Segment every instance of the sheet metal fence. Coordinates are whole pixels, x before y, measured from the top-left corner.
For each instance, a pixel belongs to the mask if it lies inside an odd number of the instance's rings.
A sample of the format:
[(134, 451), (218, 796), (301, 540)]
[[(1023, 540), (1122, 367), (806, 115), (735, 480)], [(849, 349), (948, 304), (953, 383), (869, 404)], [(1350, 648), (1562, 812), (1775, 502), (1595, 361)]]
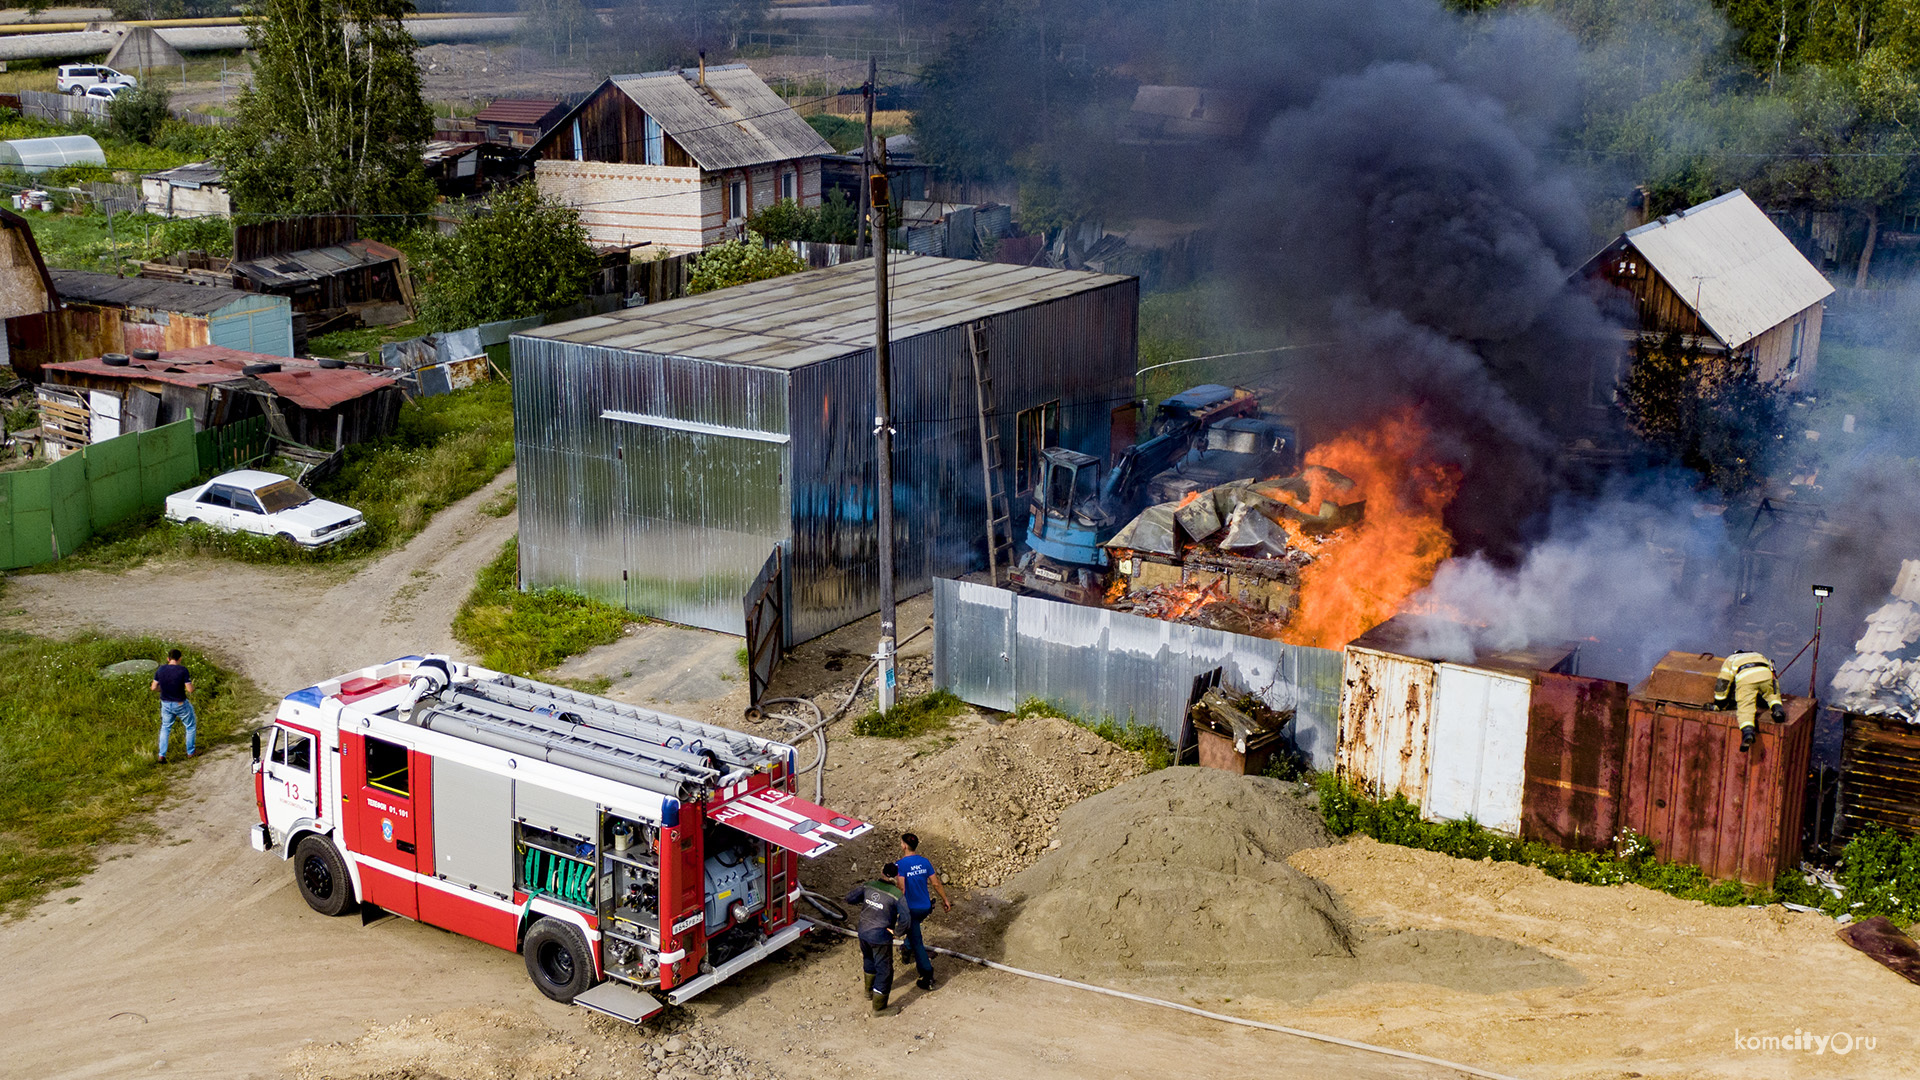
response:
[(1255, 693), (1272, 707), (1296, 709), (1293, 740), (1317, 770), (1332, 768), (1342, 680), (1342, 653), (1022, 595), (978, 583), (939, 578), (934, 581), (934, 683), (974, 705), (1006, 711), (1029, 699), (1043, 700), (1073, 715), (1149, 724), (1178, 741), (1194, 679), (1219, 666), (1225, 685)]
[(52, 561), (72, 552), (99, 530), (161, 505), (165, 496), (187, 485), (202, 468), (192, 420), (183, 420), (151, 430), (126, 434), (87, 447), (40, 469), (0, 473), (0, 569), (11, 569)]

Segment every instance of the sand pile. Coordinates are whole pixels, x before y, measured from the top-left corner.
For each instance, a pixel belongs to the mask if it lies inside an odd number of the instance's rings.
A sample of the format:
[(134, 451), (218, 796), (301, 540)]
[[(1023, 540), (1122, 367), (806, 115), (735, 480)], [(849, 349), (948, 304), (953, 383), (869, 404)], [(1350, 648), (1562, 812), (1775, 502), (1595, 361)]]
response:
[(1172, 976), (1200, 972), (1212, 977), (1252, 976), (1312, 959), (1351, 957), (1354, 945), (1345, 911), (1327, 888), (1285, 861), (1291, 853), (1328, 842), (1316, 814), (1293, 784), (1196, 768), (1173, 768), (1140, 777), (1073, 806), (1060, 817), (1057, 848), (1007, 883), (1006, 898), (1017, 906), (1002, 939), (1012, 962), (1083, 977)]

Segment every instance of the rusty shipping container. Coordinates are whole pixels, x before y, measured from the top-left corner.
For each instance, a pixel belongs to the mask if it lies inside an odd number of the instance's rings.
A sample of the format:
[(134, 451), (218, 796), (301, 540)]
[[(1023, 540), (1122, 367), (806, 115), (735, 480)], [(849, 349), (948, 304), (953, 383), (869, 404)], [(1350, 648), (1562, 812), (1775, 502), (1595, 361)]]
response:
[(1920, 726), (1899, 718), (1843, 713), (1844, 732), (1840, 784), (1839, 834), (1848, 838), (1876, 824), (1910, 837), (1920, 835)]
[(1628, 686), (1617, 681), (1542, 672), (1534, 683), (1529, 710), (1521, 836), (1571, 850), (1608, 850), (1618, 827), (1628, 729)]
[(1375, 798), (1386, 798), (1399, 792), (1417, 805), (1424, 803), (1428, 773), (1430, 732), (1436, 673), (1432, 662), (1382, 652), (1359, 644), (1365, 637), (1345, 648), (1336, 759), (1337, 774)]
[(1761, 720), (1758, 740), (1746, 754), (1739, 751), (1740, 733), (1735, 712), (1712, 709), (1713, 682), (1722, 658), (1706, 654), (1670, 653), (1630, 698), (1621, 824), (1651, 839), (1661, 860), (1699, 865), (1710, 877), (1770, 886), (1780, 870), (1796, 865), (1800, 857), (1803, 801), (1812, 741), (1814, 706), (1808, 698), (1786, 697), (1787, 723)]

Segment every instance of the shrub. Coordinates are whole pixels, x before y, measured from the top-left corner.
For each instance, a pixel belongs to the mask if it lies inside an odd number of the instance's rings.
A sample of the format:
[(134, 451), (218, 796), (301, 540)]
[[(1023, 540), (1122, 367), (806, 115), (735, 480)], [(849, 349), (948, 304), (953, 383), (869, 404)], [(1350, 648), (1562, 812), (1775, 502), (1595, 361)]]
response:
[[(529, 675), (555, 666), (572, 655), (619, 639), (629, 623), (640, 620), (622, 609), (563, 589), (544, 589), (521, 592), (518, 586), (517, 538), (508, 541), (497, 558), (483, 568), (452, 624), (454, 637), (480, 654), (483, 665), (514, 674)], [(589, 692), (604, 692), (604, 683)]]
[(170, 93), (162, 84), (148, 82), (118, 95), (109, 104), (107, 112), (107, 128), (110, 134), (123, 139), (153, 145), (170, 119)]
[(897, 702), (895, 707), (883, 715), (876, 709), (856, 719), (852, 732), (857, 735), (891, 738), (905, 738), (919, 736), (945, 727), (952, 718), (966, 710), (966, 704), (945, 689)]
[(805, 270), (807, 266), (795, 253), (784, 247), (767, 247), (758, 234), (749, 231), (745, 239), (727, 242), (705, 249), (694, 263), (689, 285), (689, 293), (701, 293), (735, 285), (768, 279)]

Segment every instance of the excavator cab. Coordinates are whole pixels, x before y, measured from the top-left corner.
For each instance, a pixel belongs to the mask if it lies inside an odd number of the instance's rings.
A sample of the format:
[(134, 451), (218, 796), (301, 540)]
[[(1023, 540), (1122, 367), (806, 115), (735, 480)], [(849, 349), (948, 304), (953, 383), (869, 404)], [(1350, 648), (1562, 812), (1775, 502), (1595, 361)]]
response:
[(1113, 515), (1103, 503), (1101, 460), (1095, 457), (1060, 447), (1049, 447), (1041, 451), (1040, 474), (1033, 492), (1027, 540), (1028, 551), (1009, 576), (1014, 585), (1080, 603), (1092, 603), (1102, 590), (1107, 554), (1101, 544), (1110, 530)]
[(1098, 458), (1059, 447), (1049, 447), (1042, 450), (1041, 477), (1035, 491), (1036, 515), (1063, 522), (1078, 520), (1091, 526), (1099, 511), (1101, 470)]

